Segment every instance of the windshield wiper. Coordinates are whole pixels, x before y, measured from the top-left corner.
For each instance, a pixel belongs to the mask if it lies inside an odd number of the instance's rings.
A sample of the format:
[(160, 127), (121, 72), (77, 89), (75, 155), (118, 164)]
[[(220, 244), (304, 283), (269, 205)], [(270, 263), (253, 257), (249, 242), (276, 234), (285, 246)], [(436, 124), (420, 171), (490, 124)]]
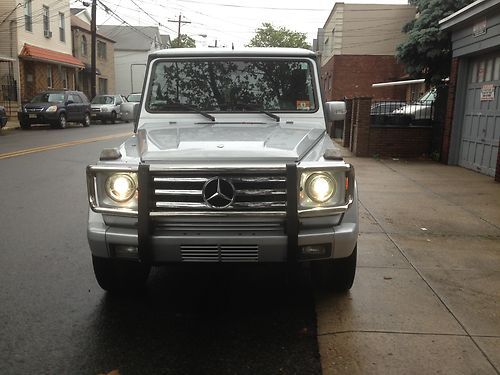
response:
[(267, 111), (263, 109), (258, 105), (256, 104), (248, 103), (242, 104), (244, 103), (238, 103), (237, 105), (249, 110), (254, 110), (258, 112), (266, 115), (276, 120), (276, 122), (280, 122), (280, 117), (277, 115), (271, 112)]
[(195, 112), (209, 119), (214, 122), (216, 121), (216, 118), (208, 113), (201, 110), (197, 107), (194, 105), (189, 104), (185, 103), (175, 103), (178, 104), (180, 106), (191, 109)]
[(212, 121), (216, 121), (215, 117), (206, 112), (203, 111), (194, 105), (185, 103), (180, 103), (176, 102), (174, 103), (153, 103), (152, 102), (151, 107), (159, 108), (160, 109), (166, 109), (174, 107), (178, 107), (190, 109), (199, 114), (211, 120)]

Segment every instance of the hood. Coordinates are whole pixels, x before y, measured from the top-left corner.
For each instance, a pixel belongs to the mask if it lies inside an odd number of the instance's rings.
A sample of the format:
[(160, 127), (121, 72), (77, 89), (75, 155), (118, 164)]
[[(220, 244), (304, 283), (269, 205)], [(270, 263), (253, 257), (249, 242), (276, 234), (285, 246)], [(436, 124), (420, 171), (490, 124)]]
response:
[(45, 109), (51, 106), (56, 105), (59, 107), (63, 104), (59, 102), (52, 102), (34, 103), (30, 103), (32, 102), (24, 104), (24, 108), (27, 110), (40, 110)]
[(138, 130), (139, 152), (142, 160), (146, 162), (165, 161), (229, 161), (250, 161), (259, 160), (268, 162), (275, 161), (288, 162), (300, 160), (317, 142), (324, 133), (324, 129), (312, 128), (302, 128), (295, 124), (230, 123), (197, 124), (179, 125), (174, 127), (170, 125), (144, 125)]

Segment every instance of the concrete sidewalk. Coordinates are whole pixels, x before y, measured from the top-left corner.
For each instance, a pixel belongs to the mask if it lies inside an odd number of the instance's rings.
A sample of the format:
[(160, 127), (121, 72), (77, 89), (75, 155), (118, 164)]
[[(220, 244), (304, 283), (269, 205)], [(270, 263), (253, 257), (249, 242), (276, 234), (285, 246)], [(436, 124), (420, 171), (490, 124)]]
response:
[(491, 178), (462, 168), (423, 161), (383, 160), (346, 157), (355, 167), (359, 186), (361, 230), (358, 247), (358, 268), (355, 283), (350, 293), (343, 296), (316, 295), (320, 352), (324, 374), (499, 374), (500, 366), (500, 185)]

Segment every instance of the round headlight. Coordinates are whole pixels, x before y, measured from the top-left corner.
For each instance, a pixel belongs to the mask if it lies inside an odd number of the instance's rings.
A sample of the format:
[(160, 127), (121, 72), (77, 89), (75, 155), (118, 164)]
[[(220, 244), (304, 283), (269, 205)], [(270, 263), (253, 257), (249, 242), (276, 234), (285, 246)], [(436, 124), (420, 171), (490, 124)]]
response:
[(324, 203), (328, 201), (335, 194), (336, 190), (336, 182), (330, 175), (323, 173), (315, 173), (307, 178), (305, 187), (307, 195), (314, 201), (318, 203)]
[(129, 200), (133, 197), (135, 193), (137, 188), (135, 180), (131, 176), (127, 174), (122, 174), (114, 174), (107, 178), (105, 186), (107, 195), (112, 199), (117, 202), (124, 202)]

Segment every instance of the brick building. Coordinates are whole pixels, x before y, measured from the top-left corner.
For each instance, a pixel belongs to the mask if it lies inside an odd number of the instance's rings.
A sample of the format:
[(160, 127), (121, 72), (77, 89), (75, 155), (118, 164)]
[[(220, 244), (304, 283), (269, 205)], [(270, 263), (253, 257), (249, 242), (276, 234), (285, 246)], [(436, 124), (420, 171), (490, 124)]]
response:
[(380, 82), (397, 81), (404, 76), (404, 67), (396, 61), (395, 54), (396, 46), (404, 40), (405, 36), (401, 31), (404, 25), (414, 19), (416, 10), (414, 6), (385, 4), (346, 4), (338, 2), (334, 6), (322, 29), (318, 29), (318, 37), (314, 44), (321, 57), (321, 78), (326, 100), (337, 100), (346, 97), (371, 97), (382, 100), (387, 99), (399, 100), (405, 98), (406, 92), (404, 88), (398, 86), (381, 88), (373, 88), (372, 84)]
[[(90, 26), (91, 18), (86, 9), (76, 8), (71, 8), (71, 27), (72, 35), (73, 55), (85, 64), (85, 68), (77, 73), (76, 85), (77, 89), (83, 91), (91, 100), (91, 35)], [(96, 70), (97, 74), (96, 81), (96, 94), (115, 94), (114, 49), (115, 41), (97, 32), (96, 45)]]
[(37, 92), (49, 89), (75, 89), (76, 71), (84, 67), (82, 62), (72, 56), (69, 0), (48, 3), (41, 0), (26, 0), (21, 3), (14, 0), (1, 0), (0, 5), (0, 14), (5, 15), (0, 25), (0, 56), (10, 58), (10, 64), (0, 64), (0, 72), (1, 86), (0, 100), (6, 100), (4, 86), (9, 86), (9, 103), (10, 115), (15, 114), (21, 102), (28, 101)]
[(499, 152), (500, 128), (500, 0), (479, 0), (440, 21), (441, 28), (451, 33), (453, 57), (449, 85), (448, 107), (444, 130), (442, 160), (450, 164), (456, 164), (495, 177), (496, 181), (500, 181), (500, 156)]

